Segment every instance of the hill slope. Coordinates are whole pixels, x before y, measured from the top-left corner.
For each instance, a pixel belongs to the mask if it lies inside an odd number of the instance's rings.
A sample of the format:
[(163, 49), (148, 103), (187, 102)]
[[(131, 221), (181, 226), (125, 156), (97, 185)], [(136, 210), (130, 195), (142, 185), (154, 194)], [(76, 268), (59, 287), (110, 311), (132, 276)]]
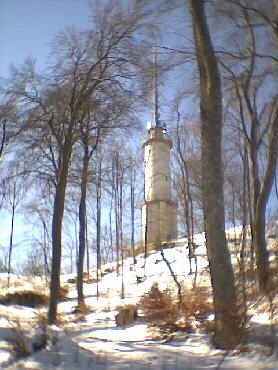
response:
[[(116, 326), (115, 319), (118, 307), (132, 303), (136, 304), (142, 295), (149, 290), (153, 283), (158, 283), (161, 289), (169, 288), (175, 292), (177, 288), (168, 266), (163, 259), (160, 252), (152, 251), (145, 262), (143, 255), (139, 256), (135, 267), (131, 258), (125, 260), (123, 267), (123, 279), (121, 274), (117, 278), (114, 262), (103, 267), (104, 276), (99, 284), (99, 299), (96, 298), (96, 283), (89, 280), (84, 286), (86, 303), (91, 310), (83, 315), (74, 313), (76, 302), (76, 290), (72, 275), (62, 276), (62, 283), (69, 289), (68, 298), (59, 304), (61, 324), (47, 328), (49, 338), (47, 347), (15, 362), (10, 352), (11, 346), (7, 341), (0, 341), (0, 360), (3, 368), (12, 369), (148, 369), (202, 369), (215, 368), (228, 369), (277, 369), (278, 358), (274, 354), (270, 355), (268, 343), (270, 328), (270, 321), (262, 300), (249, 311), (254, 316), (250, 320), (250, 335), (247, 353), (228, 352), (212, 349), (209, 335), (199, 331), (174, 335), (169, 342), (162, 338), (158, 340), (152, 339), (146, 325), (140, 321), (124, 329)], [(12, 337), (22, 341), (31, 353), (34, 348), (34, 338), (42, 333), (37, 329), (41, 324), (43, 315), (47, 312), (46, 308), (32, 308), (16, 305), (0, 305), (0, 337)], [(189, 275), (189, 264), (186, 247), (177, 247), (163, 250), (179, 282), (189, 286), (194, 282), (195, 274)], [(196, 251), (198, 268), (197, 283), (209, 287), (210, 283), (202, 235), (196, 236), (199, 246)], [(17, 291), (32, 289), (42, 291), (48, 288), (45, 279), (12, 276), (12, 290)], [(6, 274), (0, 274), (0, 283), (3, 290), (7, 282)], [(121, 300), (122, 288), (123, 281), (125, 298)], [(91, 271), (91, 276), (94, 277), (95, 272)]]

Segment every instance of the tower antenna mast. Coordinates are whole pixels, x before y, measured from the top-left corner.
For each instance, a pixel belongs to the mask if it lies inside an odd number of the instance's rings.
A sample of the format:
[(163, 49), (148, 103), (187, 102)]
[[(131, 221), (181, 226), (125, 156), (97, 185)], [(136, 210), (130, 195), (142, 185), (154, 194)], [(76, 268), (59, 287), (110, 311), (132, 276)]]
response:
[(153, 45), (152, 50), (153, 64), (152, 62), (153, 81), (153, 115), (154, 125), (155, 127), (159, 119), (158, 104), (158, 86), (157, 79), (158, 81), (157, 64), (157, 52), (156, 47), (157, 46)]

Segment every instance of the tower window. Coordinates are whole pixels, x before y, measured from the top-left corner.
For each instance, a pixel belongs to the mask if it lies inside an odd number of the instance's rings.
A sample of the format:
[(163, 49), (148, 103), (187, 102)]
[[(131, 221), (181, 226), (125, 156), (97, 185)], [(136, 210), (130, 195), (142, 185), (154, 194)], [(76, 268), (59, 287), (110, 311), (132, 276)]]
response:
[(165, 176), (166, 181), (168, 181), (168, 176)]

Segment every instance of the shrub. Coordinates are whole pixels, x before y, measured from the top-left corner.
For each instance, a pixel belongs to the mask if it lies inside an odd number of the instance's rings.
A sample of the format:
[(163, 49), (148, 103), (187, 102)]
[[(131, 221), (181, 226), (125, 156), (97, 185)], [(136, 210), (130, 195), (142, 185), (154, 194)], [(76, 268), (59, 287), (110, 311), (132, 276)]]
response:
[(148, 292), (144, 294), (144, 295), (140, 301), (139, 306), (142, 311), (144, 321), (148, 324), (148, 326), (151, 330), (153, 336), (157, 336), (166, 335), (166, 336), (175, 331), (190, 331), (191, 329), (190, 325), (184, 325), (180, 323), (177, 324), (178, 315), (179, 311), (177, 302), (175, 298), (168, 289), (162, 291), (158, 288), (158, 284), (156, 282)]
[[(49, 304), (49, 296), (46, 294), (35, 291), (19, 291), (12, 293), (8, 293), (4, 296), (0, 296), (0, 304), (8, 305), (13, 304), (21, 305), (30, 307), (35, 308), (33, 307), (45, 306)], [(64, 286), (60, 286), (59, 296), (59, 300), (65, 300), (67, 297), (69, 291), (68, 287)]]
[[(83, 280), (84, 283), (96, 283), (97, 281), (97, 279), (96, 278), (88, 277), (88, 273)], [(77, 280), (77, 277), (73, 278), (69, 278), (67, 281), (67, 283), (72, 284), (76, 284)]]
[(68, 298), (69, 288), (66, 286), (60, 286), (59, 293), (59, 300), (66, 300)]
[(139, 303), (144, 317), (144, 321), (153, 326), (160, 326), (164, 324), (169, 324), (175, 322), (177, 318), (178, 311), (176, 302), (174, 298), (168, 289), (164, 291), (160, 291), (156, 282), (147, 293), (145, 293)]
[(208, 316), (213, 313), (213, 307), (212, 302), (208, 299), (210, 299), (210, 295), (204, 287), (196, 286), (190, 289), (183, 288), (182, 297), (182, 301), (180, 307), (181, 312), (183, 317), (188, 320), (195, 320), (201, 324), (201, 325), (205, 325), (207, 321)]
[(10, 321), (12, 328), (12, 333), (5, 339), (12, 345), (11, 351), (15, 359), (23, 358), (29, 356), (33, 352), (43, 349), (47, 344), (48, 338), (46, 321), (43, 319), (41, 314), (37, 316), (37, 322), (39, 325), (27, 330), (23, 330), (19, 319), (17, 319)]
[(75, 306), (73, 310), (73, 313), (76, 314), (75, 320), (73, 321), (77, 322), (86, 321), (86, 313), (87, 315), (90, 311), (90, 307), (85, 304), (85, 302), (82, 302), (78, 304), (80, 305)]
[(158, 331), (159, 334), (168, 334), (176, 331), (189, 332), (193, 331), (193, 322), (196, 321), (203, 327), (207, 328), (207, 318), (212, 312), (213, 314), (212, 305), (209, 301), (209, 295), (203, 287), (197, 287), (190, 289), (183, 288), (182, 298), (181, 302), (167, 289), (162, 291), (158, 288), (158, 284), (154, 284), (151, 288), (142, 298), (139, 303), (144, 317), (144, 320), (153, 331)]
[(48, 296), (42, 293), (37, 292), (33, 291), (21, 291), (23, 292), (8, 293), (0, 298), (0, 303), (3, 304), (16, 304), (31, 307), (36, 307), (46, 305), (50, 302)]
[(82, 302), (74, 308), (73, 313), (81, 314), (85, 314), (89, 312), (89, 307), (84, 303), (86, 302)]

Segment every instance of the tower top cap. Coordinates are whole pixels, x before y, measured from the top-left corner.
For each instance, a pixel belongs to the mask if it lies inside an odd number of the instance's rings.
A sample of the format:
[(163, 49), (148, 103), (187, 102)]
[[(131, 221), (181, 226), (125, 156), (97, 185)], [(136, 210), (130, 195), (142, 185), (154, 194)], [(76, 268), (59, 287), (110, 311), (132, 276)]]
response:
[(166, 122), (158, 119), (153, 123), (150, 123), (150, 125), (148, 127), (149, 130), (154, 130), (152, 129), (160, 128), (164, 134), (165, 132), (166, 134)]

